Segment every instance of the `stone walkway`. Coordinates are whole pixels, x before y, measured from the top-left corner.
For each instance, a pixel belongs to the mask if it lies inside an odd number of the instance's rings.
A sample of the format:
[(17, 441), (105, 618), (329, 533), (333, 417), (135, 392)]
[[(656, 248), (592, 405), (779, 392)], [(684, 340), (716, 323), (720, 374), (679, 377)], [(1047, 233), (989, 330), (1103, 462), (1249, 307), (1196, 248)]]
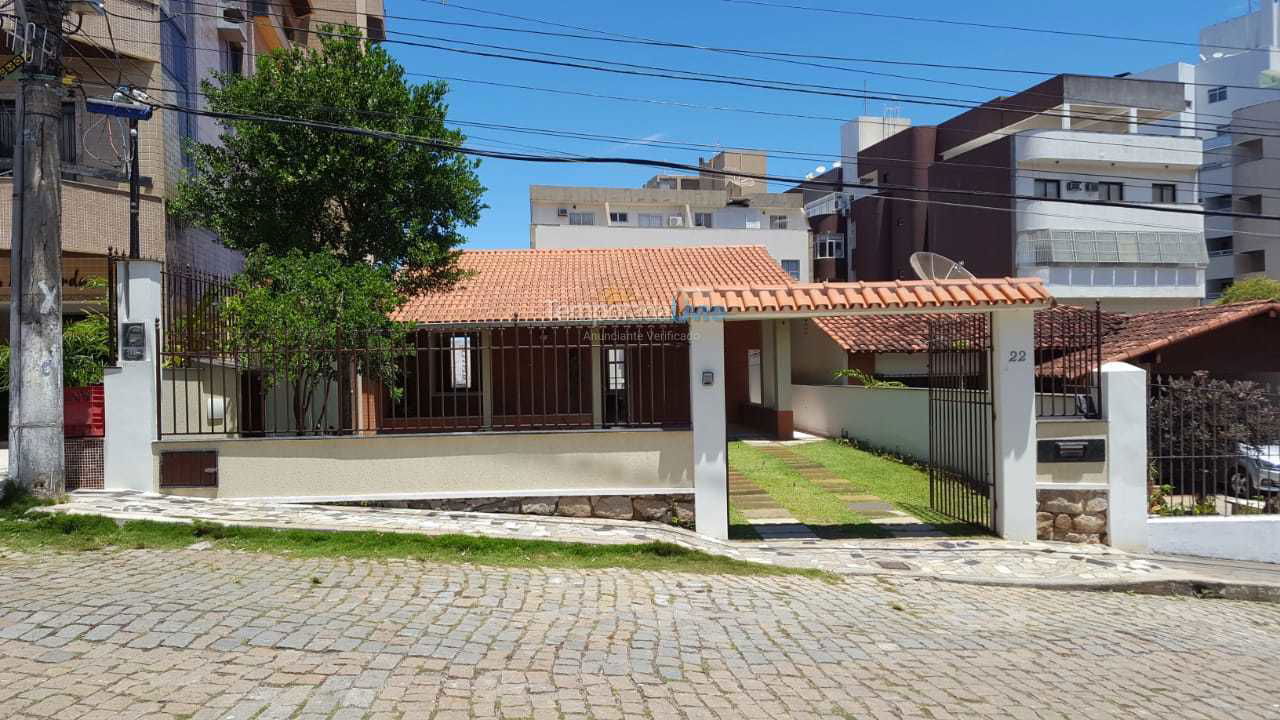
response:
[(1131, 595), (949, 585), (926, 579), (850, 577), (839, 583), (799, 577), (738, 577), (658, 572), (489, 568), (396, 559), (297, 558), (250, 552), (125, 550), (0, 555), (0, 717), (93, 720), (180, 718), (191, 720), (765, 720), (792, 718), (827, 720), (1048, 720), (1152, 718), (1262, 720), (1280, 718), (1280, 605)]
[(648, 523), (608, 520), (433, 511), (210, 500), (119, 491), (82, 491), (71, 494), (67, 503), (50, 507), (44, 511), (100, 515), (123, 520), (134, 519), (185, 522), (198, 520), (235, 525), (326, 530), (369, 530), (431, 534), (464, 534), (496, 537), (594, 543), (666, 542), (742, 560), (793, 567), (821, 569), (844, 575), (884, 575), (926, 577), (951, 581), (1050, 587), (1110, 587), (1187, 580), (1188, 572), (1170, 569), (1154, 559), (1137, 557), (1105, 547), (1042, 542), (1015, 543), (996, 539), (950, 540), (916, 539), (887, 540), (720, 542), (683, 529)]
[(870, 523), (877, 525), (894, 537), (947, 537), (948, 533), (938, 530), (909, 514), (898, 510), (895, 505), (856, 486), (847, 479), (836, 475), (824, 466), (813, 462), (793, 451), (790, 445), (771, 442), (767, 443), (751, 443), (758, 449), (781, 462), (794, 472), (828, 493), (838, 498), (849, 510), (867, 518)]
[(732, 507), (743, 515), (757, 535), (763, 540), (804, 539), (817, 539), (809, 527), (801, 523), (786, 509), (764, 490), (741, 473), (731, 469), (728, 474), (729, 501)]

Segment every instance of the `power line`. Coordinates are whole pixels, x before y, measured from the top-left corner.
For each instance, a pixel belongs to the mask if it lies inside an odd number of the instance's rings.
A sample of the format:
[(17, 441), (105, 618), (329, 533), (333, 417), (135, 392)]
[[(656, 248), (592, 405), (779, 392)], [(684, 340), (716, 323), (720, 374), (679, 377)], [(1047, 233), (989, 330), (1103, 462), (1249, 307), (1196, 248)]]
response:
[[(936, 96), (905, 93), (871, 94), (847, 87), (764, 79), (747, 76), (731, 75), (615, 61), (460, 40), (451, 38), (399, 31), (386, 31), (391, 34), (460, 45), (543, 56), (539, 58), (506, 55), (406, 40), (389, 39), (385, 42), (485, 57), (630, 75), (739, 86), (786, 92), (842, 97), (858, 100), (871, 100), (970, 109), (1002, 110), (1045, 117), (1069, 118), (1099, 122), (1130, 122), (1126, 116), (1084, 113), (1062, 113), (1002, 105), (997, 101), (985, 102)], [(1196, 129), (1194, 121), (1191, 125), (1158, 121), (1136, 120), (1137, 125), (1171, 129)], [(318, 35), (342, 35), (318, 30), (307, 30)], [(1217, 124), (1202, 124), (1204, 130), (1217, 130)], [(617, 67), (600, 67), (581, 63), (601, 63)], [(117, 13), (117, 17), (136, 19)], [(220, 19), (220, 15), (204, 14)]]
[(1046, 198), (1018, 194), (975, 190), (957, 190), (932, 187), (924, 188), (909, 185), (832, 182), (718, 170), (682, 163), (634, 157), (566, 156), (543, 156), (489, 151), (452, 144), (436, 139), (295, 117), (214, 111), (149, 101), (154, 108), (230, 120), (286, 124), (429, 147), (434, 149), (481, 157), (528, 162), (638, 165), (791, 184), (823, 185), (834, 188), (850, 187), (880, 191), (888, 190), (974, 197), (1137, 209), (1155, 212), (1213, 217), (1244, 218), (1258, 220), (1280, 220), (1280, 216), (1185, 208), (1151, 207), (1132, 203), (1061, 198)]
[[(1150, 181), (1161, 181), (1167, 178), (1139, 176), (1109, 175), (1079, 172), (1071, 174), (1084, 177), (1091, 176)], [(532, 128), (511, 129), (511, 131), (569, 136), (585, 134), (577, 131), (561, 131)], [(1280, 190), (1280, 187), (1253, 185), (1241, 185), (1222, 183), (1202, 183), (1202, 184), (1221, 188), (1234, 187), (1270, 190)], [(1152, 147), (1129, 143), (1112, 143), (1074, 138), (1065, 138), (1069, 141), (1103, 145), (1112, 145), (1130, 148), (1135, 147)], [(865, 160), (877, 159), (921, 166), (920, 163), (897, 158), (866, 156)], [(833, 155), (825, 153), (815, 154), (809, 157), (793, 157), (793, 159), (811, 159), (815, 161), (824, 162)], [(612, 136), (599, 136), (606, 140), (616, 142), (634, 142), (638, 139)], [(995, 166), (969, 163), (953, 162), (954, 166), (995, 167), (1014, 170), (1005, 166)], [(772, 150), (768, 148), (759, 148), (768, 151), (795, 156), (800, 155), (801, 151), (783, 150)], [(202, 48), (185, 45), (188, 49), (217, 52), (217, 48)], [(698, 148), (684, 148), (687, 149), (719, 149), (720, 146), (703, 145)], [(358, 110), (334, 108), (346, 112), (363, 112)], [(168, 92), (180, 92), (171, 88), (161, 88)], [(997, 135), (1015, 135), (1018, 133), (1004, 133), (996, 132)], [(204, 95), (197, 91), (185, 91), (195, 95)], [(416, 73), (405, 73), (411, 75), (435, 76)], [(593, 138), (581, 137), (579, 139), (591, 140)], [(1018, 175), (1022, 177), (1036, 177), (1028, 175)], [(672, 142), (667, 145), (679, 146)]]
[[(958, 20), (851, 10), (835, 8), (816, 7), (780, 2), (765, 2), (761, 0), (720, 0), (724, 2), (773, 8), (800, 10), (813, 12), (946, 25), (1074, 37), (1199, 48), (1200, 44), (1185, 41), (1065, 30)], [(1253, 52), (1264, 51), (1260, 48), (1219, 45), (1214, 45), (1218, 48)]]

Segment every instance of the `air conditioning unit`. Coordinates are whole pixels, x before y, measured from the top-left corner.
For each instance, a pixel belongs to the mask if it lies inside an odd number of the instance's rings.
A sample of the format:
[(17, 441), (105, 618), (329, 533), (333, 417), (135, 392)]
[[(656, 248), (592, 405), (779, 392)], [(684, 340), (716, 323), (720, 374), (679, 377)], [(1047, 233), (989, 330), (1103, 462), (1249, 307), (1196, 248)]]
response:
[(558, 208), (556, 212), (557, 217), (567, 217), (569, 213), (568, 214), (568, 209), (564, 208)]
[(1082, 188), (1082, 183), (1079, 181), (1068, 181), (1066, 184), (1066, 189), (1069, 191), (1080, 191)]
[(1099, 184), (1096, 182), (1087, 182), (1083, 185), (1086, 192), (1099, 192)]
[(684, 220), (683, 216), (675, 215), (668, 217), (668, 227), (682, 227), (684, 224)]

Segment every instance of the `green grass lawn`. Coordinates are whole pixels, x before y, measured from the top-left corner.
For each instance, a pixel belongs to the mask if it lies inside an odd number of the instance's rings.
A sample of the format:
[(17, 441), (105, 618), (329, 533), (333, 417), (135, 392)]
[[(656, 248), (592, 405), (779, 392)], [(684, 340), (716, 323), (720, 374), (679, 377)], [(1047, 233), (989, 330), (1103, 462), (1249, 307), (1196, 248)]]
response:
[(976, 535), (987, 534), (980, 528), (956, 521), (931, 509), (929, 499), (929, 479), (923, 469), (855, 448), (847, 444), (831, 440), (789, 446), (793, 452), (828, 469), (837, 476), (846, 479), (854, 486), (895, 505), (898, 509), (938, 528), (956, 535)]
[(837, 576), (820, 571), (784, 568), (721, 557), (666, 543), (612, 545), (492, 538), (464, 535), (427, 535), (365, 531), (335, 532), (238, 527), (205, 523), (187, 524), (141, 521), (118, 522), (98, 516), (27, 512), (40, 503), (30, 497), (8, 495), (0, 500), (0, 546), (27, 552), (69, 552), (108, 549), (179, 549), (204, 540), (219, 549), (281, 554), (295, 557), (414, 558), (429, 562), (514, 567), (601, 569), (605, 568), (740, 575), (794, 575), (831, 580)]
[(744, 442), (731, 442), (729, 446), (729, 464), (766, 492), (800, 522), (810, 526), (818, 536), (842, 537), (879, 538), (890, 536), (887, 531), (869, 522), (867, 518), (849, 509), (845, 502), (797, 473), (781, 461)]

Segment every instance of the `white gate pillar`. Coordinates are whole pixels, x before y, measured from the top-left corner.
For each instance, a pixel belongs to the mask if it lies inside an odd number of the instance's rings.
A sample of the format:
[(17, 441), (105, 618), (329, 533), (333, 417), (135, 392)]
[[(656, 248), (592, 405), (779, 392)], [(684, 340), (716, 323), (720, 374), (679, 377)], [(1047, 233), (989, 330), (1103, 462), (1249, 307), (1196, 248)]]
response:
[(1032, 541), (1036, 539), (1036, 468), (1034, 366), (1034, 310), (1030, 308), (995, 311), (991, 314), (993, 358), (992, 400), (995, 417), (995, 460), (996, 530), (1001, 537), (1011, 540)]
[(717, 539), (728, 539), (727, 435), (724, 366), (724, 323), (720, 317), (689, 319), (690, 416), (693, 439), (693, 461), (696, 532)]
[(1102, 366), (1103, 406), (1107, 420), (1108, 516), (1108, 543), (1119, 549), (1132, 552), (1148, 552), (1147, 404), (1146, 372), (1140, 368), (1126, 363), (1112, 362)]
[[(161, 263), (153, 261), (129, 260), (117, 264), (116, 286), (108, 291), (116, 293), (119, 325), (111, 330), (116, 333), (119, 358), (117, 366), (106, 368), (104, 375), (104, 391), (106, 432), (104, 440), (104, 488), (109, 489), (126, 489), (150, 492), (155, 490), (152, 444), (157, 438), (156, 418), (159, 400), (156, 379), (159, 342), (156, 329), (161, 313)], [(142, 352), (135, 357), (127, 346), (126, 331), (140, 327), (143, 340)]]

